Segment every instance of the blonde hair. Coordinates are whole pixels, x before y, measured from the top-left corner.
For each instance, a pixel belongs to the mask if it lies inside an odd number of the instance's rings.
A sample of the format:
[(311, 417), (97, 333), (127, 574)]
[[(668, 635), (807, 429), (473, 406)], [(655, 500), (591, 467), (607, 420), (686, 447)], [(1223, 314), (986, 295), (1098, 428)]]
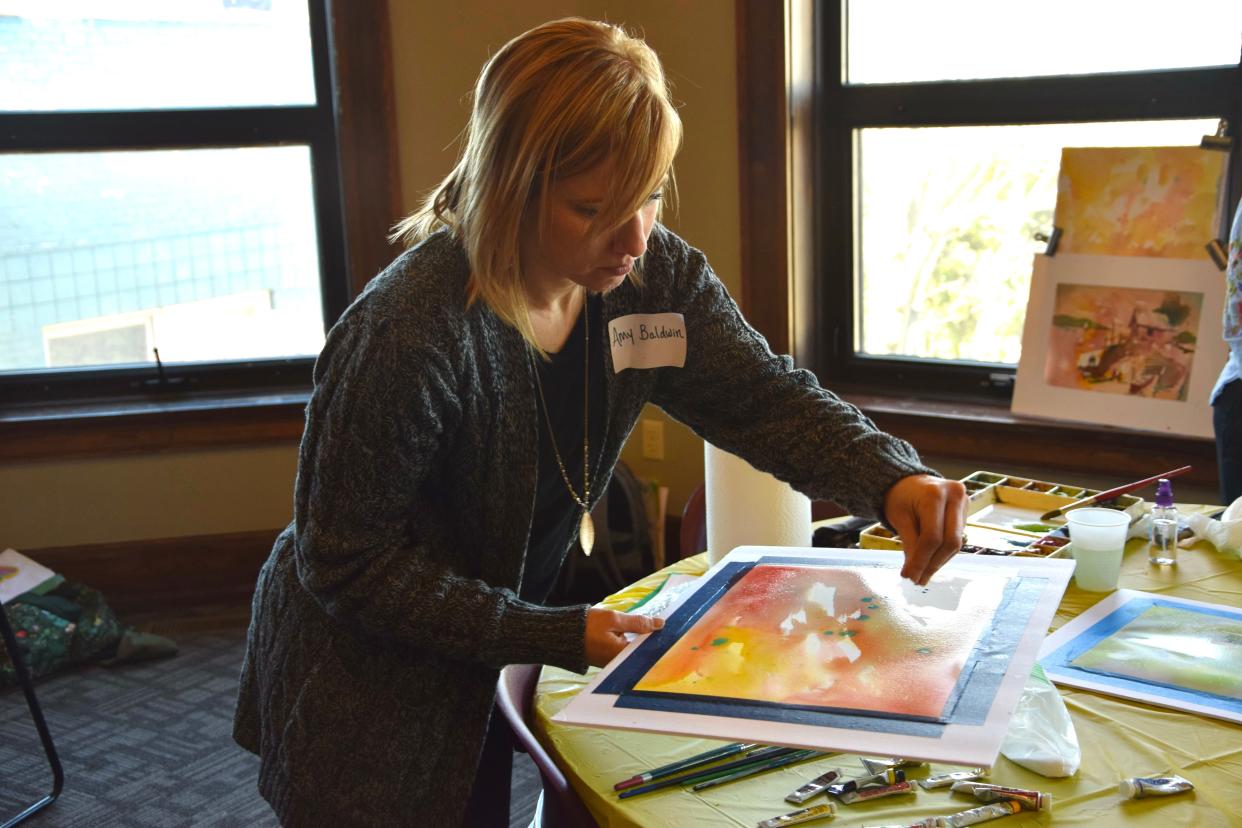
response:
[(507, 42), (484, 66), (474, 89), (472, 112), (457, 165), (416, 212), (396, 224), (391, 238), (412, 244), (447, 226), (462, 243), (469, 261), (468, 304), (482, 299), (499, 317), (516, 328), (539, 353), (528, 311), (520, 261), (520, 231), (527, 209), (538, 208), (541, 227), (547, 219), (547, 193), (554, 180), (582, 173), (605, 161), (612, 161), (612, 193), (591, 224), (591, 232), (603, 232), (618, 226), (663, 186), (672, 189), (672, 163), (681, 141), (681, 122), (672, 104), (659, 58), (645, 42), (610, 24), (570, 17), (540, 25)]

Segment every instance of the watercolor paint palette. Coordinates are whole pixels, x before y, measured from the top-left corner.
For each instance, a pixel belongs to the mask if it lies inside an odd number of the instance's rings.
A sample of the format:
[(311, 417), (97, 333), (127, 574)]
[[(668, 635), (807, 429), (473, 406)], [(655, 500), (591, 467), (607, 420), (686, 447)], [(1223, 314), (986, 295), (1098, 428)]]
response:
[[(1068, 484), (1036, 480), (989, 471), (976, 471), (962, 479), (969, 496), (965, 552), (974, 554), (1032, 557), (1065, 557), (1069, 543), (1064, 517), (1042, 522), (1042, 514), (1096, 494), (1100, 491)], [(901, 540), (879, 522), (864, 529), (860, 536), (860, 549), (901, 550)], [(1122, 495), (1101, 505), (1118, 509), (1136, 517), (1143, 513), (1145, 506), (1143, 499), (1132, 495)]]

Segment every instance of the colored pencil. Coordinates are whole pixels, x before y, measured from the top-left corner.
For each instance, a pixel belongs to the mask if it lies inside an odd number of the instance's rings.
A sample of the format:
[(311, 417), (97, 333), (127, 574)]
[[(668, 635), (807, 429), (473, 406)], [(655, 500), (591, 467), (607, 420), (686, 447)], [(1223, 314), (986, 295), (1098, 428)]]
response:
[(1041, 521), (1047, 521), (1064, 515), (1065, 512), (1082, 507), (1093, 505), (1130, 492), (1151, 484), (1163, 478), (1171, 478), (1180, 476), (1192, 470), (1192, 466), (1188, 465), (1179, 468), (1098, 493), (1044, 513), (1041, 517)]
[(696, 784), (703, 781), (732, 773), (743, 768), (758, 764), (793, 753), (794, 749), (778, 747), (766, 747), (743, 758), (717, 766), (704, 768), (678, 776), (667, 777), (641, 786), (626, 789), (619, 792), (619, 798), (627, 798), (674, 786)]
[(757, 743), (732, 743), (641, 773), (615, 784), (614, 790), (622, 790), (644, 784), (666, 776), (706, 764), (759, 747)]
[(817, 758), (826, 754), (815, 750), (800, 750), (790, 754), (772, 759), (747, 768), (693, 785), (691, 789), (695, 792), (708, 788), (728, 783), (772, 770), (791, 764), (813, 758)]

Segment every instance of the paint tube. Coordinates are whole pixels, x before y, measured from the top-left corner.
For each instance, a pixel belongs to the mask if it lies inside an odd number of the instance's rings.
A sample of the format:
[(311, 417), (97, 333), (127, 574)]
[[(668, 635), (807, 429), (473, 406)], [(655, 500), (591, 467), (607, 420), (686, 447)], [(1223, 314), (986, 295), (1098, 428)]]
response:
[(960, 781), (952, 783), (951, 791), (955, 793), (962, 793), (972, 795), (976, 789), (983, 787), (998, 787), (993, 784), (984, 782), (974, 781)]
[(843, 775), (841, 769), (834, 768), (803, 785), (785, 797), (785, 801), (795, 804), (801, 804), (829, 788), (829, 786), (841, 779)]
[(899, 758), (868, 759), (864, 758), (861, 762), (869, 774), (877, 774), (889, 769), (907, 769), (924, 767), (928, 763), (918, 760)]
[(956, 782), (977, 780), (988, 772), (984, 767), (963, 771), (958, 771), (929, 776), (923, 780), (918, 780), (918, 784), (926, 790), (948, 787)]
[(1192, 783), (1184, 778), (1176, 775), (1170, 775), (1161, 777), (1137, 777), (1121, 780), (1119, 784), (1119, 790), (1122, 796), (1132, 799), (1141, 798), (1149, 796), (1158, 796), (1171, 795), (1191, 791), (1195, 788)]
[(787, 826), (795, 825), (814, 820), (835, 816), (837, 807), (831, 803), (824, 803), (767, 819), (757, 823), (757, 828), (783, 828)]
[(1017, 813), (1021, 810), (1019, 804), (1011, 801), (994, 803), (959, 812), (939, 819), (939, 824), (945, 828), (958, 828), (977, 824)]
[(886, 786), (874, 786), (860, 787), (859, 789), (841, 794), (839, 799), (846, 804), (854, 804), (884, 797), (909, 793), (914, 793), (915, 789), (910, 782), (902, 781)]
[(939, 818), (935, 817), (929, 817), (914, 823), (908, 824), (903, 823), (874, 826), (864, 826), (864, 828), (939, 828)]
[(973, 794), (978, 801), (985, 803), (1009, 801), (1017, 802), (1023, 810), (1051, 812), (1052, 808), (1052, 798), (1050, 794), (1029, 790), (999, 786), (989, 787), (980, 787), (974, 789)]
[(846, 793), (852, 792), (868, 786), (885, 786), (894, 784), (905, 780), (904, 771), (891, 769), (868, 776), (847, 779), (836, 782), (828, 786), (827, 791), (835, 796), (840, 796)]

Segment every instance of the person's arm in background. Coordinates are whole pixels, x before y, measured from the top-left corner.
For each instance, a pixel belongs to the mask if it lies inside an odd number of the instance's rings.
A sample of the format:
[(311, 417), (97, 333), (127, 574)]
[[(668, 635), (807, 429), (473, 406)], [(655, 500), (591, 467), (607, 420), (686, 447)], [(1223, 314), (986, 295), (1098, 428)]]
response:
[(830, 499), (855, 514), (886, 520), (904, 540), (906, 560), (902, 575), (923, 585), (960, 547), (965, 517), (966, 493), (960, 482), (944, 480), (923, 464), (910, 444), (879, 430), (859, 410), (822, 388), (810, 372), (795, 369), (789, 357), (774, 355), (763, 338), (747, 324), (702, 255), (668, 233), (657, 231), (651, 242), (663, 255), (653, 258), (669, 268), (669, 272), (648, 272), (647, 279), (672, 281), (687, 331), (687, 361), (682, 369), (662, 369), (653, 401), (714, 445), (740, 457), (814, 499)]
[(1226, 286), (1223, 315), (1223, 337), (1229, 349), (1229, 356), (1213, 389), (1210, 399), (1213, 409), (1213, 421), (1216, 443), (1221, 503), (1227, 506), (1242, 497), (1242, 203), (1239, 203), (1233, 219), (1227, 251)]

